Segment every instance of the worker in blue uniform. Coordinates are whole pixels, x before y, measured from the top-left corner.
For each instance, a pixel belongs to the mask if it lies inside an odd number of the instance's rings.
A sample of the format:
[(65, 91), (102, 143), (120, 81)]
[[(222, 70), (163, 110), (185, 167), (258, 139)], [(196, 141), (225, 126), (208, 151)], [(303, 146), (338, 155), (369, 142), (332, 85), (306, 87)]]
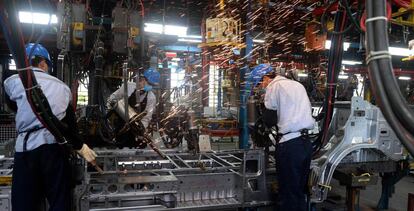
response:
[[(59, 144), (51, 133), (35, 116), (27, 99), (25, 89), (19, 77), (16, 74), (11, 76), (4, 81), (4, 87), (11, 107), (17, 109), (15, 120), (18, 136), (16, 140), (13, 171), (12, 186), (12, 207), (14, 211), (21, 211), (38, 210), (42, 205), (46, 197), (50, 211), (61, 211), (70, 209), (70, 173), (68, 159), (68, 153), (64, 145)], [(62, 132), (73, 149), (87, 161), (92, 163), (96, 157), (95, 152), (88, 147), (79, 137), (76, 128), (75, 114), (71, 105), (71, 93), (69, 87), (61, 81), (54, 77), (48, 74), (49, 69), (53, 66), (48, 52), (42, 45), (30, 43), (26, 45), (26, 53), (34, 72), (37, 81), (49, 103), (53, 114), (67, 126)]]
[[(307, 134), (307, 130), (314, 127), (315, 121), (312, 116), (312, 108), (306, 91), (302, 84), (294, 80), (289, 79), (279, 73), (266, 88), (265, 99), (265, 106), (268, 111), (263, 116), (272, 117), (265, 121), (269, 124), (276, 124), (278, 129), (278, 141), (275, 154), (277, 178), (279, 187), (278, 192), (277, 208), (281, 211), (289, 210), (292, 211), (306, 211), (306, 188), (310, 167), (312, 151), (312, 146)], [(296, 74), (291, 71), (287, 73), (294, 79)]]

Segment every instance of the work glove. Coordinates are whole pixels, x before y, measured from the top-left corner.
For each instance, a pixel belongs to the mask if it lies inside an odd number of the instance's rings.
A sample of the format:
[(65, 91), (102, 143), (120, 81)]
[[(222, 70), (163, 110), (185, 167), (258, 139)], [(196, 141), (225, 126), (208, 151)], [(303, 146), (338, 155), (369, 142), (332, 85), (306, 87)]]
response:
[(108, 100), (106, 103), (106, 108), (109, 110), (111, 110), (115, 108), (117, 101), (115, 100)]
[(83, 144), (82, 148), (79, 150), (77, 150), (77, 153), (83, 157), (86, 161), (90, 163), (94, 162), (97, 156), (96, 153), (85, 144)]

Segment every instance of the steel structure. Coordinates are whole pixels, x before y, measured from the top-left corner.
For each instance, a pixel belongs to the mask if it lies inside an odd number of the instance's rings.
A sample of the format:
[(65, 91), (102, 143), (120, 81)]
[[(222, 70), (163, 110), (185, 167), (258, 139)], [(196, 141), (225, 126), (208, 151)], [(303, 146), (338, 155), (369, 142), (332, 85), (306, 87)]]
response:
[(338, 133), (330, 139), (329, 143), (325, 149), (327, 151), (320, 157), (312, 161), (311, 167), (312, 197), (313, 201), (317, 202), (321, 202), (326, 199), (328, 191), (331, 189), (330, 184), (332, 177), (337, 166), (341, 163), (348, 164), (378, 162), (399, 161), (405, 159), (404, 148), (386, 121), (379, 108), (365, 101), (360, 97), (352, 97), (351, 113), (343, 129), (343, 134)]
[(193, 210), (264, 206), (271, 204), (271, 196), (267, 186), (276, 176), (267, 177), (275, 170), (266, 169), (263, 150), (236, 151), (216, 153), (195, 154), (166, 152), (166, 157), (162, 158), (152, 151), (122, 150), (104, 150), (97, 152), (99, 156), (97, 161), (104, 171), (103, 175), (84, 166), (81, 184), (77, 186), (74, 195), (76, 210), (163, 210), (167, 209), (176, 210)]

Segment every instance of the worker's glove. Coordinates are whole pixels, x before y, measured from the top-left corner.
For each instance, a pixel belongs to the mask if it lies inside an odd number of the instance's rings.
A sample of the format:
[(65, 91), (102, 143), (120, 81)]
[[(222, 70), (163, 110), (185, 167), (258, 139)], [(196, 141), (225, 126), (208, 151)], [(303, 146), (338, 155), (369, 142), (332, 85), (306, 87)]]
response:
[(86, 161), (90, 163), (95, 160), (97, 156), (96, 153), (85, 144), (83, 144), (82, 148), (79, 150), (77, 150), (77, 153), (83, 157)]
[(108, 100), (106, 104), (107, 109), (110, 110), (114, 109), (116, 105), (117, 101), (115, 100)]

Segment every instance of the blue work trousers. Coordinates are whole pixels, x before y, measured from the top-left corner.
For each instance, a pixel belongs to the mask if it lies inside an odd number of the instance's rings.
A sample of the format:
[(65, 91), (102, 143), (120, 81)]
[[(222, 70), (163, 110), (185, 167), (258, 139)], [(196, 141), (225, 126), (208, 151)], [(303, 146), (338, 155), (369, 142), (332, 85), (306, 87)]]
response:
[(33, 150), (25, 152), (16, 152), (14, 158), (12, 185), (12, 211), (35, 211), (44, 209), (45, 199), (47, 199), (50, 211), (65, 211), (70, 210), (70, 171), (67, 156), (63, 147), (57, 144), (45, 144)]
[(278, 190), (277, 210), (282, 211), (304, 211), (307, 209), (306, 200), (306, 189), (309, 173), (312, 151), (312, 146), (309, 140), (302, 137), (298, 137), (277, 145), (275, 159), (276, 157), (276, 170), (279, 189)]

